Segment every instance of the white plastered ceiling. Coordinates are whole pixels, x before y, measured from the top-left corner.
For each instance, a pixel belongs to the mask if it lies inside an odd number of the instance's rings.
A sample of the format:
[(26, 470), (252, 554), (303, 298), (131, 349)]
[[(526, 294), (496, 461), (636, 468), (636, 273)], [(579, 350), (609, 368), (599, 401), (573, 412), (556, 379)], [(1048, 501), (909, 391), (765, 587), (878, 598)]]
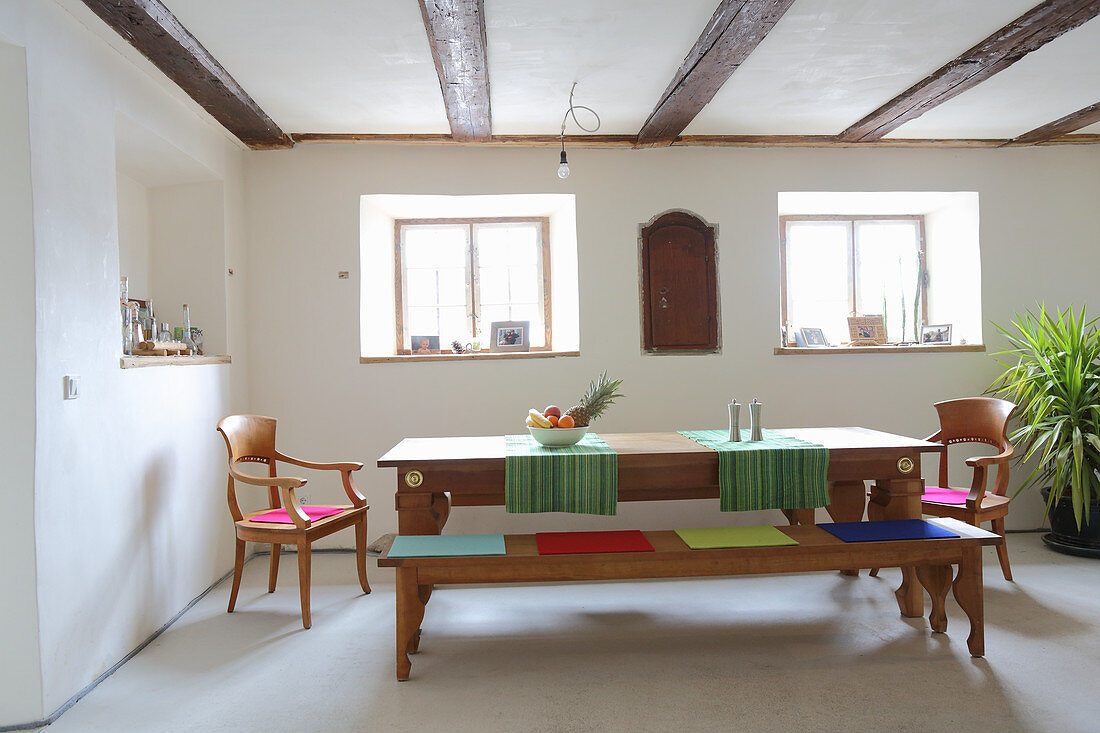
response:
[[(417, 0), (318, 0), (308, 3), (272, 3), (261, 0), (166, 0), (166, 4), (286, 132), (410, 134), (450, 131)], [(1038, 0), (798, 0), (684, 133), (688, 134), (836, 134), (1037, 4)], [(634, 134), (641, 127), (718, 4), (717, 0), (555, 0), (485, 0), (485, 14), (494, 134), (557, 134), (572, 81), (578, 81), (576, 102), (594, 107), (603, 119), (602, 134)], [(895, 131), (894, 137), (1012, 137), (1100, 100), (1100, 20), (1095, 20), (1059, 38), (1007, 70)], [(1100, 132), (1099, 124), (1080, 132)]]

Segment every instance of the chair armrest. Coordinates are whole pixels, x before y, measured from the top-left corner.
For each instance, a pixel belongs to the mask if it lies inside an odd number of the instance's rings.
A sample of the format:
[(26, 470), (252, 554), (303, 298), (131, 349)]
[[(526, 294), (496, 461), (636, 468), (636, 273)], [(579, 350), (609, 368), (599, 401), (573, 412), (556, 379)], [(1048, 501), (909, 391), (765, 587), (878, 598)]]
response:
[(357, 471), (363, 468), (364, 464), (357, 462), (313, 462), (288, 456), (276, 451), (275, 456), (277, 460), (292, 464), (306, 469), (317, 470)]
[(1013, 458), (1014, 450), (1010, 445), (1005, 451), (997, 455), (993, 456), (974, 457), (966, 460), (966, 465), (975, 468), (981, 466), (983, 467), (996, 464), (1003, 464), (1008, 462)]
[[(986, 464), (973, 464), (974, 472), (971, 490), (968, 494), (966, 500), (966, 506), (968, 510), (975, 511), (980, 510), (985, 491), (986, 479)], [(970, 465), (969, 459), (966, 464)]]
[(309, 481), (305, 478), (289, 477), (255, 476), (242, 473), (230, 465), (229, 472), (232, 478), (236, 481), (251, 485), (269, 487), (273, 486), (282, 489), (294, 489), (302, 487)]
[(233, 480), (252, 485), (268, 487), (278, 487), (282, 504), (296, 527), (300, 529), (306, 529), (311, 525), (311, 521), (301, 509), (294, 490), (307, 484), (309, 479), (293, 477), (271, 477), (253, 476), (239, 472), (231, 465), (228, 470)]

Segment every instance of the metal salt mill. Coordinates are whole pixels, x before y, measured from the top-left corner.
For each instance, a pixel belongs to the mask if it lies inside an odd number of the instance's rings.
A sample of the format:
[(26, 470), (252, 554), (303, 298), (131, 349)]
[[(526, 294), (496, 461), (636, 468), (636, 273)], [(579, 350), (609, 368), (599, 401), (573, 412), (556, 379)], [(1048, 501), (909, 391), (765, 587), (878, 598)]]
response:
[(734, 398), (728, 405), (729, 415), (729, 425), (728, 442), (739, 442), (741, 438), (739, 423), (740, 405)]
[(762, 441), (763, 439), (760, 412), (762, 405), (754, 396), (752, 403), (749, 404), (751, 429), (750, 440), (755, 441)]

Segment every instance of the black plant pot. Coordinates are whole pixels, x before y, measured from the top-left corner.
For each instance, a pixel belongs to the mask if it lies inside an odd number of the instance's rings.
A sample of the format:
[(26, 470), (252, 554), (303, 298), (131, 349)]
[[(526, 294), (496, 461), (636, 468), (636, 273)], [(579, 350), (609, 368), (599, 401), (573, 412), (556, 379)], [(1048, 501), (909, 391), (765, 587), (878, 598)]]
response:
[[(1063, 553), (1081, 556), (1100, 558), (1100, 503), (1094, 501), (1088, 508), (1087, 523), (1078, 530), (1071, 500), (1067, 498), (1061, 498), (1051, 509), (1049, 516), (1051, 532), (1043, 536), (1043, 540), (1049, 547)], [(1042, 493), (1045, 501), (1049, 495), (1049, 488), (1043, 488)]]

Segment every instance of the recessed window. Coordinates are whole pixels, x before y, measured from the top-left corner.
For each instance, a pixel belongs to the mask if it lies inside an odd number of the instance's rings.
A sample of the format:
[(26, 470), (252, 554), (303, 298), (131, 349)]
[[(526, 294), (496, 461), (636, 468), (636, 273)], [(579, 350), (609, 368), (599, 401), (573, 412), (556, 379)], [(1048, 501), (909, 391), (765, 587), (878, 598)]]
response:
[(533, 350), (548, 350), (552, 345), (550, 306), (550, 284), (549, 219), (544, 217), (510, 217), (489, 219), (396, 220), (396, 286), (398, 353), (409, 354), (417, 348), (412, 339), (437, 335), (442, 350), (454, 341), (465, 343), (475, 340), (486, 342), (493, 321), (525, 321), (530, 323), (530, 345)]
[[(795, 347), (801, 329), (821, 329), (830, 346), (866, 346), (868, 341), (877, 341), (881, 333), (851, 345), (848, 316), (884, 317), (887, 345), (920, 343), (914, 351), (941, 350), (949, 344), (955, 350), (982, 350), (983, 334), (979, 199), (977, 192), (953, 191), (826, 192), (800, 191), (778, 193), (781, 308), (780, 328), (786, 337), (783, 347)], [(922, 329), (936, 327), (934, 333), (947, 333), (950, 325), (950, 344), (937, 343), (926, 347)], [(808, 332), (813, 341), (804, 346), (819, 346), (820, 335)], [(882, 353), (883, 348), (866, 351)], [(840, 348), (835, 353), (851, 353)]]
[[(493, 194), (460, 196), (427, 194), (363, 194), (360, 203), (359, 292), (360, 363), (403, 363), (578, 356), (580, 335), (575, 196), (568, 194)], [(521, 350), (493, 353), (489, 336), (494, 322), (528, 322), (519, 345)], [(452, 354), (452, 343), (480, 345), (474, 354)]]
[(854, 314), (885, 315), (888, 340), (892, 343), (918, 341), (920, 324), (927, 321), (927, 307), (923, 217), (911, 215), (877, 216), (831, 216), (781, 216), (781, 240), (783, 271), (783, 322), (794, 328), (821, 328), (832, 345), (848, 340), (847, 317)]

